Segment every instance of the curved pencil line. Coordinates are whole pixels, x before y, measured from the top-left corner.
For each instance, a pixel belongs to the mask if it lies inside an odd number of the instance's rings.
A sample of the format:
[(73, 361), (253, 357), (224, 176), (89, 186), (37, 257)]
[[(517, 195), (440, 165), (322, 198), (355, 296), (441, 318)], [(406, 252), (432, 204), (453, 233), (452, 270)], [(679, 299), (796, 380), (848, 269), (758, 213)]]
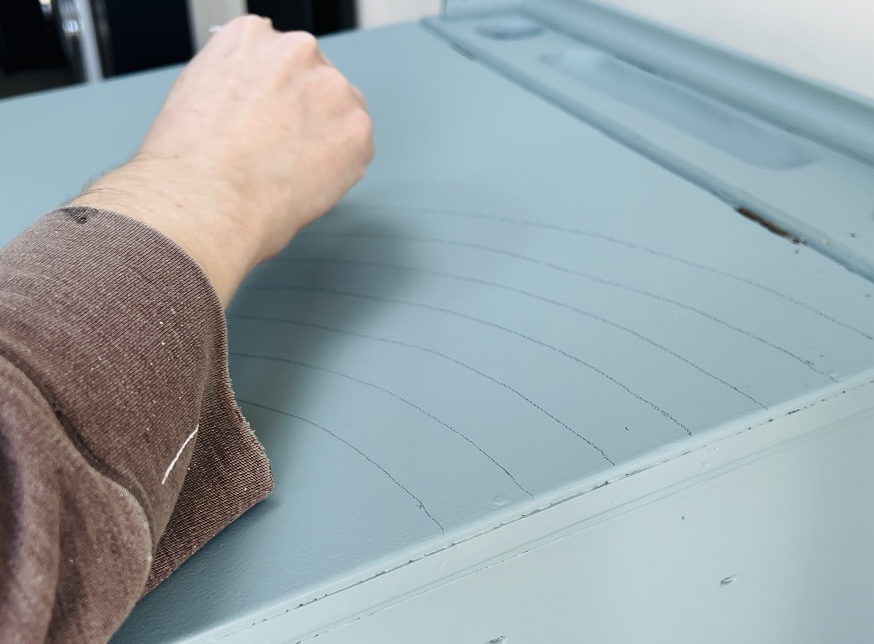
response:
[(510, 328), (460, 312), (431, 305), (390, 298), (385, 298), (348, 291), (344, 291), (315, 287), (291, 286), (264, 286), (252, 285), (250, 289), (265, 290), (294, 290), (308, 292), (322, 293), (383, 303), (387, 303), (424, 309), (433, 311), (468, 320), (491, 327), (521, 338), (564, 356), (599, 375), (623, 390), (641, 402), (647, 405), (681, 428), (691, 437), (691, 430), (665, 410), (633, 390), (609, 374), (580, 358), (554, 346)]
[(379, 206), (362, 204), (352, 206), (353, 209), (362, 209), (374, 211), (385, 210), (392, 210), (400, 212), (417, 212), (502, 222), (571, 234), (596, 239), (645, 253), (733, 280), (747, 285), (785, 300), (811, 313), (860, 336), (868, 341), (874, 341), (873, 335), (835, 318), (787, 294), (754, 280), (723, 270), (666, 253), (661, 251), (612, 236), (567, 226), (475, 212), (441, 210), (416, 207)]
[(292, 418), (299, 420), (325, 432), (337, 440), (349, 447), (385, 474), (393, 483), (404, 491), (408, 495), (415, 500), (418, 507), (440, 528), (441, 532), (445, 534), (445, 530), (439, 521), (438, 521), (430, 514), (422, 501), (406, 487), (398, 481), (382, 466), (367, 455), (354, 445), (323, 426), (310, 420), (294, 414), (270, 407), (265, 405), (242, 399), (238, 399), (238, 402), (269, 411)]
[(310, 231), (307, 235), (361, 238), (375, 238), (396, 239), (409, 242), (416, 242), (467, 248), (506, 256), (549, 268), (564, 273), (574, 275), (614, 288), (627, 291), (675, 306), (709, 319), (718, 324), (750, 338), (786, 355), (812, 371), (837, 383), (836, 377), (815, 367), (813, 363), (804, 359), (790, 351), (763, 338), (702, 310), (682, 302), (641, 289), (548, 262), (515, 252), (474, 243), (414, 236), (367, 233), (331, 233)]
[(340, 372), (320, 366), (292, 359), (275, 356), (269, 356), (230, 351), (229, 355), (237, 356), (252, 359), (260, 359), (304, 367), (319, 371), (347, 379), (362, 385), (372, 388), (389, 395), (419, 412), (457, 435), (471, 445), (510, 478), (515, 485), (533, 499), (533, 495), (517, 481), (511, 473), (470, 438), (445, 422), (414, 403), (388, 389), (374, 383)]
[(486, 280), (426, 269), (376, 262), (330, 258), (303, 258), (294, 256), (285, 260), (304, 263), (322, 263), (345, 264), (371, 267), (436, 276), (487, 286), (519, 294), (569, 310), (617, 329), (633, 336), (670, 355), (717, 382), (729, 388), (738, 394), (748, 399), (762, 409), (768, 409), (765, 405), (749, 394), (665, 346), (646, 336), (632, 329), (607, 318), (569, 304), (556, 300), (525, 290)]
[(292, 325), (315, 329), (347, 336), (376, 341), (421, 351), (442, 358), (476, 374), (508, 390), (539, 411), (597, 451), (611, 466), (615, 464), (600, 447), (516, 389), (506, 383), (491, 376), (453, 357), (430, 348), (389, 338), (380, 337), (319, 324), (283, 318), (242, 314), (228, 313), (229, 318), (241, 319), (255, 321), (265, 321)]

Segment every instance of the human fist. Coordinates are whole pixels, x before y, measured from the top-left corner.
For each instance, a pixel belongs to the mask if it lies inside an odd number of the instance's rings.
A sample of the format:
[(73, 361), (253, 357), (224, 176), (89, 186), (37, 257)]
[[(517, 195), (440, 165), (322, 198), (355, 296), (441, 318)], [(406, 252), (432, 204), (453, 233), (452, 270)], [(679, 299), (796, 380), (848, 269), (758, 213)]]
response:
[(372, 126), (363, 96), (323, 57), (313, 36), (303, 32), (277, 33), (264, 18), (246, 15), (223, 26), (181, 73), (135, 158), (98, 182), (71, 203), (115, 210), (155, 227), (182, 246), (203, 268), (226, 304), (249, 269), (280, 251), (300, 228), (329, 210), (362, 176), (373, 155)]
[(267, 20), (251, 15), (232, 21), (218, 31), (204, 49), (182, 73), (141, 148), (140, 156), (149, 159), (185, 159), (226, 194), (222, 197), (238, 205), (235, 213), (241, 226), (264, 225), (265, 241), (262, 259), (280, 250), (298, 229), (327, 211), (361, 178), (373, 154), (371, 124), (363, 97), (322, 55), (313, 36), (305, 32), (277, 33)]

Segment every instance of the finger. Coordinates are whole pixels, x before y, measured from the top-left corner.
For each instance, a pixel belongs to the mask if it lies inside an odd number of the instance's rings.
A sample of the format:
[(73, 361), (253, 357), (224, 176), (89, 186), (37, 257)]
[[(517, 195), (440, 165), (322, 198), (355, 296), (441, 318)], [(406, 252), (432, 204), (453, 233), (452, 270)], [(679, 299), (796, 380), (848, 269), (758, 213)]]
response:
[(319, 53), (320, 57), (324, 64), (325, 64), (331, 67), (335, 67), (335, 66), (331, 60), (323, 53), (321, 49), (319, 49)]
[(366, 112), (368, 107), (366, 98), (362, 92), (355, 86), (350, 84), (350, 89), (355, 100)]
[(335, 67), (332, 63), (324, 54), (318, 44), (318, 40), (311, 32), (304, 31), (287, 32), (287, 34), (290, 38), (307, 41), (311, 41), (315, 48), (314, 55), (317, 62), (324, 64), (330, 67)]

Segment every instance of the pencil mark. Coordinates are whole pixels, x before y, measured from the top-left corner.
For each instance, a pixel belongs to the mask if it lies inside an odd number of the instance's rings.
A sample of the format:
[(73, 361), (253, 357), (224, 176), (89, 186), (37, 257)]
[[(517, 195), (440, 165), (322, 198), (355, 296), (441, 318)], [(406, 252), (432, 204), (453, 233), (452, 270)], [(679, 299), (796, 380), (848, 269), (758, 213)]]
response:
[(386, 298), (349, 291), (345, 291), (316, 287), (275, 285), (252, 285), (249, 289), (262, 290), (286, 290), (321, 293), (383, 303), (414, 307), (441, 313), (467, 320), (493, 328), (518, 337), (568, 358), (604, 378), (630, 395), (653, 409), (673, 423), (684, 430), (688, 435), (692, 435), (691, 430), (665, 410), (646, 398), (631, 389), (623, 383), (599, 368), (578, 357), (548, 343), (505, 326), (460, 312), (432, 305), (391, 298)]
[(762, 409), (768, 409), (765, 405), (749, 394), (707, 370), (667, 347), (644, 335), (632, 329), (610, 319), (561, 301), (555, 300), (530, 291), (498, 283), (476, 278), (427, 269), (377, 262), (329, 258), (312, 258), (290, 257), (285, 260), (303, 263), (326, 263), (373, 267), (442, 277), (470, 283), (483, 285), (519, 294), (572, 311), (581, 315), (600, 322), (629, 334), (672, 356), (708, 377), (748, 399)]
[(612, 236), (567, 226), (477, 212), (453, 211), (414, 207), (375, 206), (362, 204), (353, 208), (376, 211), (383, 210), (391, 210), (401, 212), (419, 212), (428, 214), (445, 215), (506, 223), (572, 234), (607, 242), (641, 252), (727, 278), (747, 285), (789, 302), (829, 322), (839, 326), (870, 341), (874, 341), (874, 335), (841, 321), (814, 307), (760, 282), (723, 270)]
[(298, 420), (308, 424), (328, 434), (353, 450), (385, 474), (395, 485), (401, 489), (416, 502), (417, 506), (437, 525), (441, 532), (445, 534), (445, 530), (440, 522), (435, 519), (429, 512), (422, 501), (406, 487), (391, 475), (385, 468), (375, 461), (353, 444), (325, 427), (315, 422), (295, 414), (243, 399), (238, 399), (238, 402)]
[(229, 318), (257, 321), (272, 322), (310, 328), (343, 335), (385, 343), (421, 351), (451, 362), (496, 384), (509, 391), (552, 420), (597, 451), (610, 465), (616, 465), (600, 447), (516, 389), (508, 384), (470, 365), (451, 356), (427, 347), (390, 338), (385, 338), (309, 322), (290, 319), (244, 314), (228, 313)]
[(838, 381), (834, 376), (817, 368), (811, 361), (806, 360), (785, 348), (772, 343), (766, 339), (733, 324), (703, 310), (675, 299), (653, 293), (649, 291), (542, 260), (516, 252), (475, 243), (415, 236), (374, 233), (334, 233), (309, 231), (307, 235), (361, 238), (381, 238), (466, 248), (505, 256), (542, 266), (554, 270), (586, 279), (607, 286), (630, 292), (678, 307), (710, 320), (786, 355), (812, 371), (836, 383)]
[(533, 495), (517, 481), (513, 475), (471, 439), (439, 418), (430, 413), (421, 407), (390, 390), (377, 384), (340, 372), (324, 367), (287, 358), (236, 352), (230, 352), (230, 355), (252, 359), (259, 359), (278, 362), (308, 368), (344, 378), (365, 386), (373, 388), (394, 398), (404, 404), (416, 410), (460, 437), (472, 446), (510, 478), (515, 485), (533, 499)]

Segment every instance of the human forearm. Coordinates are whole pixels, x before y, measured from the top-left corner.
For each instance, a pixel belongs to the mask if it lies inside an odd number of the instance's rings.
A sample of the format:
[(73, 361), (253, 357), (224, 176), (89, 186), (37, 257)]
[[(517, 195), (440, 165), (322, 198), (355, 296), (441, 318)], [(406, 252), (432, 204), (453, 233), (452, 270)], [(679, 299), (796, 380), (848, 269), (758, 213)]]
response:
[[(271, 483), (266, 457), (234, 404), (227, 376), (224, 323), (221, 307), (207, 279), (183, 252), (162, 235), (124, 216), (87, 209), (66, 209), (49, 215), (0, 252), (0, 544), (0, 642), (41, 641), (46, 632), (52, 641), (91, 642), (107, 638), (143, 592), (150, 569), (158, 582), (218, 530), (268, 493)], [(185, 499), (185, 506), (198, 505), (204, 516), (195, 523), (173, 524), (183, 485), (196, 490), (198, 477), (206, 477), (216, 495)], [(210, 466), (217, 454), (226, 460), (221, 472)], [(229, 501), (236, 490), (245, 488), (245, 498)]]
[(176, 167), (180, 163), (135, 158), (89, 186), (82, 194), (69, 202), (68, 206), (90, 207), (118, 213), (147, 225), (170, 239), (190, 256), (206, 274), (224, 306), (228, 305), (243, 278), (259, 262), (257, 236), (239, 219), (247, 208), (242, 203), (233, 211), (229, 205), (230, 199), (219, 194), (212, 198), (208, 192), (186, 182), (186, 177), (197, 178), (197, 174)]
[(228, 523), (270, 492), (272, 481), (265, 455), (235, 403), (227, 372), (223, 310), (249, 269), (280, 251), (299, 229), (328, 210), (361, 177), (373, 151), (364, 99), (320, 54), (311, 35), (275, 33), (264, 20), (248, 17), (227, 25), (181, 75), (138, 153), (127, 163), (108, 174), (71, 202), (71, 207), (51, 214), (0, 252), (0, 641), (99, 641), (108, 637), (143, 591), (154, 586)]

